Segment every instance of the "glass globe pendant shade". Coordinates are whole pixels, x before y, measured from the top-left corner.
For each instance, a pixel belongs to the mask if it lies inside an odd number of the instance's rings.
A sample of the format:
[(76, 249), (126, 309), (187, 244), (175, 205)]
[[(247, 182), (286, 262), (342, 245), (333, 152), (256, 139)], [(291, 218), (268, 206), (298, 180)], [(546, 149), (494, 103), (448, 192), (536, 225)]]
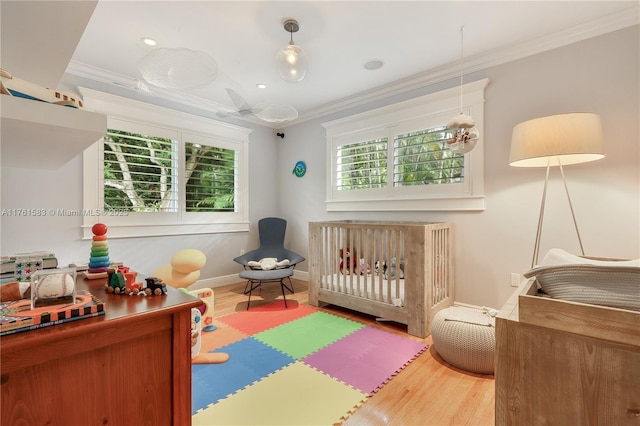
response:
[(451, 139), (447, 142), (449, 150), (455, 154), (464, 154), (474, 149), (479, 139), (479, 132), (475, 126), (471, 128), (466, 128), (450, 129), (453, 131)]
[(298, 46), (294, 44), (289, 44), (279, 51), (276, 58), (278, 66), (278, 70), (281, 77), (286, 81), (292, 83), (296, 83), (302, 81), (306, 76), (308, 69), (308, 63), (306, 53)]
[(456, 154), (463, 154), (471, 151), (476, 145), (479, 139), (479, 132), (475, 125), (475, 120), (470, 116), (461, 113), (461, 114), (451, 119), (447, 126), (448, 135), (450, 135), (447, 142), (449, 150)]
[(139, 71), (146, 82), (161, 88), (181, 90), (187, 90), (205, 87), (212, 83), (217, 78), (218, 70), (217, 62), (205, 52), (182, 48), (157, 48), (143, 57), (138, 64)]

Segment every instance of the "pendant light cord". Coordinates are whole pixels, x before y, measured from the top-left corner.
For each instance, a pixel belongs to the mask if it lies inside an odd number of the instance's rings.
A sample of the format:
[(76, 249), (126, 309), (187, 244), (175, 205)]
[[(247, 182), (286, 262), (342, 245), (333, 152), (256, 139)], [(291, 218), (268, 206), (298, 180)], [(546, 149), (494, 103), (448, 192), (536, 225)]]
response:
[(462, 115), (463, 111), (463, 56), (464, 54), (463, 49), (464, 43), (463, 38), (463, 34), (464, 26), (461, 26), (460, 29), (460, 112)]

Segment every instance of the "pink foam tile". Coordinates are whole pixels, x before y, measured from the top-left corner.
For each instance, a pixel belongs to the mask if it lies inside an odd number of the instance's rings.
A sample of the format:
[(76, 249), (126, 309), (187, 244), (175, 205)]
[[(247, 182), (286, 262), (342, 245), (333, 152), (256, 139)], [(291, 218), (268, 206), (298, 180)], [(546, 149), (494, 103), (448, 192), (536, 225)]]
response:
[(288, 307), (285, 307), (283, 301), (279, 300), (278, 301), (255, 307), (243, 312), (237, 312), (217, 319), (219, 321), (240, 331), (248, 335), (252, 335), (283, 324), (303, 317), (317, 311), (309, 306), (301, 305), (294, 301), (287, 301)]
[(341, 381), (370, 395), (374, 393), (420, 354), (426, 350), (428, 346), (420, 342), (370, 327), (366, 327), (303, 359), (305, 363)]

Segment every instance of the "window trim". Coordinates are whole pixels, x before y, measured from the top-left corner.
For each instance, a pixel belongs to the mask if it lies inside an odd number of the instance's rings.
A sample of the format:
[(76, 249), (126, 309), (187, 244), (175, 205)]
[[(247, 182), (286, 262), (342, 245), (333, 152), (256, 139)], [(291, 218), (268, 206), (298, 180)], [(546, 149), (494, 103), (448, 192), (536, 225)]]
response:
[[(328, 122), (321, 124), (326, 128), (327, 147), (326, 154), (328, 169), (326, 180), (326, 211), (481, 211), (485, 210), (484, 179), (484, 90), (489, 82), (487, 78), (463, 85), (464, 111), (475, 119), (480, 136), (480, 140), (474, 149), (465, 155), (465, 182), (462, 190), (442, 194), (442, 187), (430, 192), (422, 191), (406, 191), (404, 187), (388, 188), (382, 190), (336, 191), (336, 149), (346, 141), (353, 141), (364, 135), (378, 135), (388, 138), (389, 144), (393, 146), (395, 134), (404, 133), (397, 128), (411, 128), (416, 123), (426, 123), (438, 121), (442, 126), (442, 118), (446, 117), (444, 124), (451, 118), (460, 112), (460, 90), (459, 86), (383, 107)], [(393, 159), (389, 158), (390, 163), (388, 167), (393, 167)], [(426, 186), (417, 186), (423, 190)]]
[[(250, 129), (150, 104), (80, 87), (86, 108), (107, 115), (108, 128), (112, 128), (114, 123), (129, 123), (133, 126), (157, 128), (163, 132), (159, 136), (169, 133), (176, 134), (180, 138), (179, 151), (184, 151), (183, 144), (190, 137), (201, 141), (205, 140), (226, 148), (233, 147), (238, 153), (239, 170), (237, 192), (237, 211), (233, 213), (210, 212), (144, 213), (130, 213), (126, 216), (118, 216), (116, 212), (104, 212), (102, 199), (104, 166), (101, 158), (103, 142), (102, 138), (88, 148), (83, 153), (83, 222), (82, 227), (83, 239), (90, 239), (94, 236), (91, 231), (93, 224), (102, 221), (109, 226), (109, 238), (117, 238), (243, 232), (249, 232), (249, 204), (248, 193), (249, 173), (248, 146)], [(184, 166), (180, 160), (178, 175), (182, 185), (184, 176)]]

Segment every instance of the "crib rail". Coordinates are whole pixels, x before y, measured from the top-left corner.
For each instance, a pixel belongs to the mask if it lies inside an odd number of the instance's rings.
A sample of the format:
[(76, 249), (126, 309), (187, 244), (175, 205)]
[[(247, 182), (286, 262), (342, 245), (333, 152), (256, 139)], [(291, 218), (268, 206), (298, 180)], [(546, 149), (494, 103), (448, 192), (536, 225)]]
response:
[(453, 276), (452, 225), (447, 223), (347, 221), (331, 221), (327, 222), (310, 222), (309, 227), (310, 247), (309, 245), (310, 304), (317, 306), (321, 302), (334, 304), (407, 324), (411, 334), (427, 336), (432, 316), (438, 310), (453, 303)]

